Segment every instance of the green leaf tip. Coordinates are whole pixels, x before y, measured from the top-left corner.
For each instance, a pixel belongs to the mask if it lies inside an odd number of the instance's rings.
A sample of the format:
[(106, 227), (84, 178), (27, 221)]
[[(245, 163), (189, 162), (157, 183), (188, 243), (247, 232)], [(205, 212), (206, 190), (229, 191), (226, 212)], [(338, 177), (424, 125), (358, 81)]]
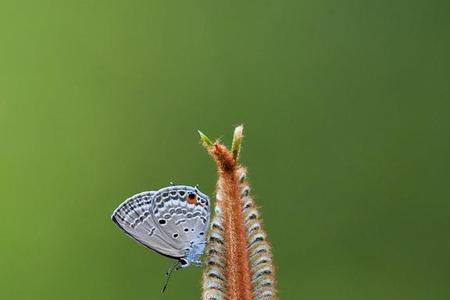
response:
[(211, 147), (213, 144), (209, 138), (203, 133), (199, 130), (198, 131), (198, 132), (200, 136), (200, 138), (202, 142), (205, 147)]

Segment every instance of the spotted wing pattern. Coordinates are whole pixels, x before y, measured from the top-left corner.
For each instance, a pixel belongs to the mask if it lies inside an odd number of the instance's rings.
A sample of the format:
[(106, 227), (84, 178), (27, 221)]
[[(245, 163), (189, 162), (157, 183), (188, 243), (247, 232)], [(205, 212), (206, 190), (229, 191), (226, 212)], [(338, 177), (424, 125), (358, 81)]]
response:
[(137, 194), (125, 200), (114, 212), (112, 216), (112, 220), (127, 234), (149, 248), (161, 254), (172, 257), (177, 258), (184, 256), (184, 251), (173, 248), (170, 244), (165, 241), (165, 235), (160, 231), (155, 223), (151, 213), (153, 204), (153, 196), (156, 192), (151, 191)]
[(187, 250), (191, 243), (197, 243), (205, 240), (205, 236), (209, 221), (209, 200), (207, 196), (194, 187), (188, 186), (171, 186), (160, 190), (154, 195), (153, 216), (163, 232), (166, 236), (167, 240), (174, 248)]
[(155, 191), (143, 192), (135, 195), (125, 200), (113, 213), (112, 219), (124, 232), (151, 249), (164, 255), (175, 258), (181, 258), (187, 255), (192, 244), (200, 243), (204, 241), (209, 221), (209, 200), (207, 196), (194, 187), (177, 185), (179, 186), (171, 186)]

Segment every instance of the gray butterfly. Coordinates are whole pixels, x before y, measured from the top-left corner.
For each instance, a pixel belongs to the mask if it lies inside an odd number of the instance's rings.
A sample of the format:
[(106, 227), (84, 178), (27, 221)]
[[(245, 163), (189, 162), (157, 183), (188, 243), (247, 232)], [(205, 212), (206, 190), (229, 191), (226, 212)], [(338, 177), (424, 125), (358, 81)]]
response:
[(171, 258), (177, 259), (177, 263), (167, 273), (168, 278), (173, 269), (183, 268), (192, 264), (197, 266), (201, 265), (200, 256), (204, 253), (206, 232), (209, 222), (209, 198), (195, 187), (180, 185), (174, 185), (157, 190), (139, 193), (125, 200), (113, 213), (111, 218), (125, 233), (152, 250)]

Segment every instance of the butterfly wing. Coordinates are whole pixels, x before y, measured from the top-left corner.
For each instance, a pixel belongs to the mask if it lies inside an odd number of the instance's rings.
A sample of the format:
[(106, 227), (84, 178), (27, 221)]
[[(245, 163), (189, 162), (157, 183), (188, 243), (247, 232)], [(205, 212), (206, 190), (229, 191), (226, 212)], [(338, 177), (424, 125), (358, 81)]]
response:
[(135, 195), (125, 200), (113, 213), (111, 218), (124, 232), (149, 248), (163, 255), (175, 258), (184, 257), (185, 251), (175, 247), (174, 248), (172, 243), (168, 243), (166, 235), (162, 232), (160, 227), (155, 222), (152, 211), (154, 204), (154, 195), (157, 194), (153, 191), (147, 191)]
[(153, 197), (153, 208), (152, 212), (155, 221), (166, 238), (166, 241), (174, 248), (186, 251), (194, 243), (200, 243), (204, 241), (209, 222), (209, 200), (208, 196), (200, 192), (197, 188), (189, 186), (178, 185), (164, 188), (156, 192)]

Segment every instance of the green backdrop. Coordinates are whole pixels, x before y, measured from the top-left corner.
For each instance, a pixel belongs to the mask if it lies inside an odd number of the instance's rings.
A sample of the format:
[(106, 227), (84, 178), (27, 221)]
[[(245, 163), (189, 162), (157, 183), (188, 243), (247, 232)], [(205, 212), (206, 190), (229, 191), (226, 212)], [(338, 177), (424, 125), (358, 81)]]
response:
[(327, 0), (283, 1), (30, 1), (0, 1), (0, 242), (0, 299), (199, 299), (201, 269), (191, 268), (175, 274), (165, 295), (159, 293), (170, 260), (151, 252), (122, 234), (110, 220), (111, 211), (124, 199), (134, 193), (166, 186), (169, 182), (200, 184), (201, 189), (212, 196), (216, 177), (214, 164), (199, 144), (197, 129), (229, 143), (234, 126), (244, 122), (246, 129), (241, 161), (248, 166), (254, 192), (273, 246), (278, 273), (279, 296), (283, 299), (337, 299), (430, 300), (450, 299), (450, 138), (450, 26), (448, 1), (331, 1)]

